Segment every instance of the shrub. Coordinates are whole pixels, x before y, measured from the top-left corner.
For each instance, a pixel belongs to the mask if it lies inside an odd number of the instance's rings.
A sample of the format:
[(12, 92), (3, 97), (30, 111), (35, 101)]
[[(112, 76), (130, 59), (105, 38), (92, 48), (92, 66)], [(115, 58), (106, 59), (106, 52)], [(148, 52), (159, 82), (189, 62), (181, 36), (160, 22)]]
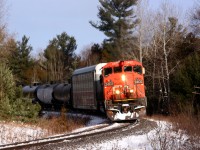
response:
[(3, 118), (4, 118), (11, 113), (12, 108), (11, 104), (15, 96), (15, 84), (14, 79), (12, 73), (6, 65), (7, 64), (1, 63), (0, 64), (0, 117)]
[(66, 111), (68, 110), (62, 109), (60, 115), (58, 116), (54, 116), (56, 115), (51, 116), (47, 119), (41, 118), (38, 123), (38, 126), (42, 128), (47, 130), (49, 135), (56, 134), (58, 134), (68, 132), (78, 128), (83, 127), (87, 124), (90, 119), (89, 117), (73, 116), (67, 115)]
[(41, 109), (39, 104), (35, 104), (35, 105), (32, 104), (32, 100), (28, 98), (21, 98), (23, 97), (16, 99), (12, 106), (12, 118), (15, 120), (17, 120), (25, 122), (36, 121), (37, 117), (38, 119), (38, 114), (40, 110)]
[(20, 87), (16, 87), (14, 78), (12, 74), (12, 72), (7, 65), (1, 62), (0, 65), (0, 119), (16, 119), (22, 121), (34, 120), (38, 115), (39, 109), (40, 111), (40, 106), (38, 105), (33, 105), (30, 99), (22, 97), (22, 88)]

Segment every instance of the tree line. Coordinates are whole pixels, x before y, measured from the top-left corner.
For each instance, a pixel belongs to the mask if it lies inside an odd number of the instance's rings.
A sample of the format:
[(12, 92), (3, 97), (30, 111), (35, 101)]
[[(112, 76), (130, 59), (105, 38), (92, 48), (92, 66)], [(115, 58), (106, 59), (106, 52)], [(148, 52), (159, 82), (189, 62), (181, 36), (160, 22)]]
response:
[[(34, 59), (30, 54), (33, 49), (29, 42), (29, 38), (25, 34), (20, 41), (16, 41), (13, 37), (6, 32), (6, 25), (1, 23), (0, 32), (0, 58), (0, 70), (10, 76), (1, 74), (2, 81), (10, 81), (4, 76), (12, 78), (10, 84), (12, 88), (15, 85), (26, 85), (36, 81), (41, 83), (60, 82), (67, 82), (74, 70), (81, 67), (88, 66), (103, 62), (134, 59), (142, 62), (146, 70), (145, 80), (146, 90), (146, 94), (148, 99), (149, 113), (168, 112), (175, 106), (176, 111), (181, 111), (193, 98), (192, 92), (195, 86), (200, 86), (200, 6), (200, 2), (196, 0), (196, 6), (188, 13), (187, 17), (190, 21), (188, 26), (179, 20), (187, 19), (180, 16), (177, 8), (173, 6), (170, 2), (163, 1), (159, 9), (154, 11), (149, 8), (148, 0), (136, 1), (138, 0), (99, 0), (98, 12), (97, 16), (99, 20), (91, 20), (89, 23), (91, 26), (104, 33), (106, 37), (101, 43), (95, 43), (82, 50), (79, 55), (76, 52), (77, 46), (76, 39), (65, 32), (57, 35), (51, 39), (45, 49)], [(7, 95), (6, 99), (15, 99), (16, 95), (21, 95), (11, 91), (5, 94), (5, 83), (1, 82), (1, 98), (5, 95)]]
[[(99, 21), (90, 21), (90, 24), (97, 29), (105, 34), (107, 38), (100, 44), (95, 44), (82, 53), (84, 65), (91, 65), (100, 62), (135, 59), (142, 62), (146, 69), (145, 82), (148, 101), (148, 113), (162, 113), (179, 112), (188, 109), (188, 104), (192, 104), (193, 100), (199, 103), (199, 100), (194, 100), (192, 92), (194, 91), (194, 86), (200, 86), (200, 36), (200, 1), (196, 1), (194, 8), (189, 11), (185, 17), (180, 17), (179, 10), (168, 1), (163, 1), (158, 10), (151, 10), (148, 6), (148, 1), (124, 0), (99, 0), (100, 3), (98, 15)], [(190, 20), (188, 25), (183, 23), (182, 19), (186, 19)], [(195, 103), (195, 107), (200, 105)]]

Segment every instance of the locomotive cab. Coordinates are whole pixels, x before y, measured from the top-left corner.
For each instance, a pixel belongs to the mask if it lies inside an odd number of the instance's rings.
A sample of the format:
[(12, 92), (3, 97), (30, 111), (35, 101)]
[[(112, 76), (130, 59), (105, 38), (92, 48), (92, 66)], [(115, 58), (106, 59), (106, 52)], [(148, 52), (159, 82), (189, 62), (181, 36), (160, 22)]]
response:
[(141, 63), (137, 61), (121, 61), (117, 62), (112, 62), (108, 63), (103, 67), (102, 72), (103, 79), (102, 80), (104, 95), (104, 100), (105, 108), (107, 115), (110, 119), (114, 121), (117, 120), (132, 120), (136, 119), (141, 115), (145, 114), (146, 106), (146, 101), (144, 83), (144, 69)]

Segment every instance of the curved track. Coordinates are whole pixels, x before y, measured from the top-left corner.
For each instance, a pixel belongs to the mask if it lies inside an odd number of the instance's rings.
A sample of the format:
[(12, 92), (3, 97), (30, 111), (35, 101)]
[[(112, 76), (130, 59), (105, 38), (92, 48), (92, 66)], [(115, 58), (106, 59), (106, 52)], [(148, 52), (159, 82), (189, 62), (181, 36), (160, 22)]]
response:
[(88, 137), (89, 136), (97, 135), (101, 133), (110, 132), (116, 131), (122, 129), (124, 130), (129, 129), (136, 126), (138, 123), (138, 121), (137, 121), (130, 123), (131, 122), (122, 123), (104, 124), (102, 124), (92, 128), (92, 127), (86, 130), (80, 132), (76, 132), (68, 134), (64, 134), (41, 139), (16, 143), (5, 145), (0, 145), (0, 149), (6, 150), (15, 149), (27, 149), (34, 148), (46, 145), (46, 144), (62, 142), (67, 140), (71, 140)]

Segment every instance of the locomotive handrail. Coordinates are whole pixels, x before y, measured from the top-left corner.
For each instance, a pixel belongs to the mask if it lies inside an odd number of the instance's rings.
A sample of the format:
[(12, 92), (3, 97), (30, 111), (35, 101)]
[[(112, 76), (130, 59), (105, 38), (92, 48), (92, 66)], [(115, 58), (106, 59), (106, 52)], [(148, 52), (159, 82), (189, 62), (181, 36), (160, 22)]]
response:
[(195, 94), (200, 95), (200, 87), (196, 86), (194, 86), (195, 91), (191, 93)]
[(200, 93), (196, 92), (191, 92), (194, 94), (200, 95)]
[(193, 87), (196, 89), (200, 89), (200, 87), (195, 87), (197, 86)]

